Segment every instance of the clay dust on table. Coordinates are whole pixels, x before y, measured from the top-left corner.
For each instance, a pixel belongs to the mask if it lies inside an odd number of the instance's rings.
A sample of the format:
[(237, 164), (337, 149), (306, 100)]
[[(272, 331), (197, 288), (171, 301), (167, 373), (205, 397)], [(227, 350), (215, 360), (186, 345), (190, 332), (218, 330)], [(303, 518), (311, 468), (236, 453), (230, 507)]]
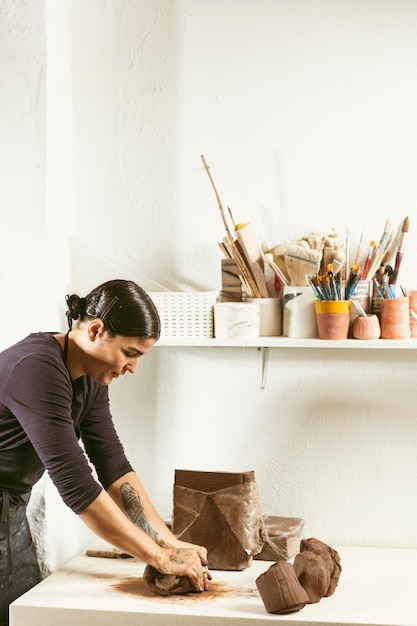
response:
[(142, 597), (151, 600), (158, 602), (166, 602), (178, 604), (190, 604), (196, 602), (205, 602), (227, 596), (235, 598), (237, 597), (244, 598), (258, 597), (259, 593), (255, 587), (248, 589), (246, 588), (232, 587), (223, 583), (210, 581), (208, 590), (200, 593), (189, 593), (181, 595), (161, 596), (152, 593), (143, 580), (143, 578), (137, 577), (127, 577), (119, 582), (111, 585), (111, 588), (116, 591)]

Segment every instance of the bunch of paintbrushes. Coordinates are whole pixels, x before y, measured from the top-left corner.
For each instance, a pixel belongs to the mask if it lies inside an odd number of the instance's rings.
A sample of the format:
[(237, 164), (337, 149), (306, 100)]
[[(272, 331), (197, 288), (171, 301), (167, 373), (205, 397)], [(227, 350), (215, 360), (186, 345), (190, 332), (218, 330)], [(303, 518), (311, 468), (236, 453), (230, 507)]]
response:
[(398, 235), (398, 229), (392, 226), (390, 219), (386, 221), (382, 235), (379, 242), (371, 241), (369, 249), (364, 265), (362, 275), (362, 280), (372, 280), (376, 275), (379, 281), (381, 275), (391, 258), (395, 255), (395, 265), (394, 269), (389, 269), (390, 274), (389, 279), (389, 284), (395, 284), (397, 279), (402, 260), (405, 242), (409, 227), (409, 219), (407, 216), (403, 222), (401, 231)]
[[(382, 298), (396, 298), (396, 292), (395, 287), (403, 257), (405, 243), (409, 228), (409, 216), (404, 219), (400, 233), (397, 234), (397, 229), (392, 228), (390, 221), (388, 220), (385, 225), (382, 237), (378, 245), (372, 242), (373, 252), (368, 254), (363, 273), (363, 278), (372, 279), (375, 290)], [(389, 263), (390, 259), (394, 259), (395, 254), (394, 268)], [(367, 267), (368, 257), (370, 260)]]
[(352, 266), (347, 282), (342, 280), (342, 275), (340, 270), (334, 273), (332, 264), (329, 264), (327, 272), (323, 275), (317, 275), (307, 274), (305, 278), (308, 284), (312, 289), (316, 298), (320, 300), (333, 300), (337, 301), (344, 300), (350, 300), (354, 293), (361, 276), (359, 266)]

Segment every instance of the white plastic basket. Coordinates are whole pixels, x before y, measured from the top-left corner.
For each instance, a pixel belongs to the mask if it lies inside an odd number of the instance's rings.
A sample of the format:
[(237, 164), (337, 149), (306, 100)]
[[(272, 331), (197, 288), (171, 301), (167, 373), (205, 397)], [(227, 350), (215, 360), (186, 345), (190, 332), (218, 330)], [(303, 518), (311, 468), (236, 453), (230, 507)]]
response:
[(161, 337), (198, 337), (213, 338), (213, 308), (218, 296), (218, 292), (164, 292), (148, 292), (156, 307), (161, 319)]

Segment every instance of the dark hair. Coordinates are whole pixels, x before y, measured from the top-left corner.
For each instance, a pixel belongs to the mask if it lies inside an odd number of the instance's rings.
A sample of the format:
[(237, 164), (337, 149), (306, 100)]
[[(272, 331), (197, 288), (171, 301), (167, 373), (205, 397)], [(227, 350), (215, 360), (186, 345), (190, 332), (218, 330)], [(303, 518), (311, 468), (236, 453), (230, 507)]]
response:
[(113, 336), (117, 335), (159, 339), (160, 333), (160, 319), (156, 308), (150, 297), (142, 288), (132, 281), (124, 280), (111, 280), (95, 288), (86, 297), (80, 297), (76, 294), (66, 295), (67, 310), (66, 314), (70, 330), (72, 326), (72, 320), (78, 320), (82, 321), (96, 319), (101, 319), (109, 333)]

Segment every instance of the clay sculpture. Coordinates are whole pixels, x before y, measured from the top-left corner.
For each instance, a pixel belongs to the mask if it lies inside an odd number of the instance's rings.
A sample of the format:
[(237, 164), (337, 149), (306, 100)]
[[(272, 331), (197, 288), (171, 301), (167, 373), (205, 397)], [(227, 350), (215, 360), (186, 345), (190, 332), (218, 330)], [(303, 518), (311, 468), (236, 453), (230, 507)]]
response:
[(172, 524), (174, 534), (183, 541), (205, 546), (208, 552), (209, 569), (228, 570), (243, 570), (251, 564), (253, 556), (261, 551), (264, 541), (264, 524), (261, 512), (258, 491), (253, 471), (239, 473), (175, 470), (174, 505)]

